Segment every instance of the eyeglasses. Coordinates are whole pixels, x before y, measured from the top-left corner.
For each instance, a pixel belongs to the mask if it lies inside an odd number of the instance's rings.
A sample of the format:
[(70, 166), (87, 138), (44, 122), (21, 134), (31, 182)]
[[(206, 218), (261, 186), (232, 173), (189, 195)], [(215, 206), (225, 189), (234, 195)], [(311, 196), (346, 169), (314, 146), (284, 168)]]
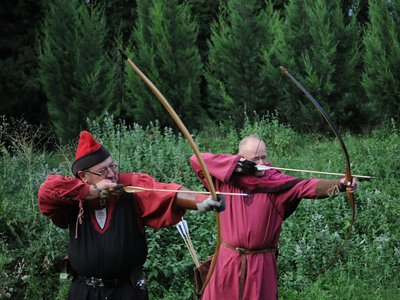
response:
[(96, 172), (91, 171), (87, 170), (84, 171), (86, 172), (94, 175), (101, 176), (99, 177), (107, 175), (111, 170), (114, 173), (116, 173), (118, 166), (114, 161), (107, 166), (102, 168)]

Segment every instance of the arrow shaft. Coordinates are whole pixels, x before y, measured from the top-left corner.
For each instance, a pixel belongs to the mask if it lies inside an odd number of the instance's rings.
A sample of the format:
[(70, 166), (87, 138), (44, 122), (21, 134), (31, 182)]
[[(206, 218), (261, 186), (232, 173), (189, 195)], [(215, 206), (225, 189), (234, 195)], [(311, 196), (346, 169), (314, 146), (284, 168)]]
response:
[[(159, 189), (154, 189), (141, 187), (133, 186), (125, 186), (124, 188), (125, 192), (132, 193), (149, 191), (156, 192), (178, 192), (185, 193), (200, 194), (204, 194), (209, 195), (212, 193), (205, 191), (199, 191), (183, 190), (179, 190)], [(220, 192), (216, 192), (216, 194), (228, 195), (237, 196), (246, 196), (249, 194), (243, 193), (236, 193)]]
[(182, 221), (179, 222), (176, 226), (179, 232), (183, 239), (185, 244), (189, 251), (193, 261), (197, 268), (200, 267), (200, 263), (198, 259), (197, 254), (194, 248), (192, 241), (190, 237), (189, 230), (187, 224), (187, 223), (182, 217)]
[[(292, 171), (299, 172), (312, 173), (321, 174), (332, 175), (345, 176), (345, 174), (341, 173), (330, 172), (320, 171), (310, 170), (298, 169), (290, 168), (274, 167), (270, 167), (268, 165), (266, 169), (274, 169), (286, 171)], [(353, 175), (355, 174), (351, 175), (354, 177), (368, 179), (374, 179), (376, 178), (372, 176), (360, 175)], [(259, 170), (262, 170), (262, 168), (259, 168)]]

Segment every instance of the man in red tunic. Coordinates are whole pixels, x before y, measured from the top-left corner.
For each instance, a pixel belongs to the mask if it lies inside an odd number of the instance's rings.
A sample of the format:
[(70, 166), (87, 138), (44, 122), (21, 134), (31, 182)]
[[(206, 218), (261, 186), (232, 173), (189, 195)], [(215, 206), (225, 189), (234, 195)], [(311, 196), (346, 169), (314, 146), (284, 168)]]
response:
[[(238, 155), (203, 153), (202, 157), (209, 170), (216, 188), (219, 192), (242, 193), (248, 193), (248, 196), (226, 196), (226, 209), (220, 214), (221, 224), (221, 235), (222, 243), (214, 272), (204, 292), (202, 300), (231, 299), (244, 299), (251, 300), (264, 299), (269, 300), (278, 298), (278, 283), (276, 253), (279, 243), (282, 222), (294, 212), (302, 198), (323, 198), (335, 195), (346, 190), (354, 192), (356, 188), (356, 180), (349, 184), (344, 178), (337, 180), (301, 179), (286, 175), (276, 170), (259, 171), (260, 165), (271, 166), (267, 161), (266, 145), (258, 136), (248, 136), (240, 142)], [(192, 156), (190, 161), (194, 170), (205, 186), (207, 185), (196, 157)]]
[[(196, 209), (200, 211), (224, 210), (223, 202), (215, 201), (208, 197), (185, 193), (183, 186), (175, 183), (159, 183), (148, 174), (132, 173), (117, 173), (117, 166), (107, 150), (87, 131), (83, 131), (80, 136), (77, 152), (72, 167), (73, 177), (51, 174), (40, 187), (38, 194), (40, 211), (49, 218), (57, 226), (64, 229), (69, 228), (70, 238), (68, 256), (74, 275), (68, 298), (75, 300), (88, 299), (147, 299), (147, 291), (142, 268), (147, 256), (147, 244), (143, 226), (155, 228), (165, 227), (179, 222), (186, 209)], [(151, 189), (181, 190), (177, 192), (155, 192), (149, 191), (132, 194), (124, 193), (123, 186), (133, 185)]]

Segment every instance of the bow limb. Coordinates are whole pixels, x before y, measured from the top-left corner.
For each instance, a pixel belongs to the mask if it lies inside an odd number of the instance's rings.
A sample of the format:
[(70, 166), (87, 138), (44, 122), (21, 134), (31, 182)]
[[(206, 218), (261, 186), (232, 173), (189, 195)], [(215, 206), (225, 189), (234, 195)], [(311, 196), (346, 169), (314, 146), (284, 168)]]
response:
[[(282, 73), (288, 77), (307, 97), (314, 105), (320, 113), (324, 118), (334, 133), (338, 140), (345, 158), (346, 163), (346, 167), (345, 178), (348, 182), (352, 182), (352, 178), (350, 164), (350, 160), (348, 152), (344, 142), (335, 124), (331, 119), (326, 112), (310, 93), (282, 66), (280, 66)], [(355, 201), (353, 193), (346, 192), (352, 211), (352, 215), (351, 222), (349, 230), (349, 236), (351, 233), (352, 227), (354, 223), (355, 217)]]
[[(139, 76), (146, 84), (157, 98), (172, 117), (186, 139), (189, 143), (189, 144), (197, 158), (202, 170), (210, 192), (213, 199), (218, 201), (217, 195), (211, 176), (205, 163), (201, 156), (197, 146), (188, 130), (172, 107), (162, 94), (158, 89), (138, 67), (125, 55), (124, 56), (131, 67)], [(208, 273), (201, 292), (202, 293), (208, 283), (215, 268), (221, 242), (221, 238), (220, 219), (219, 212), (216, 212), (217, 237), (216, 242), (216, 246), (214, 256)]]

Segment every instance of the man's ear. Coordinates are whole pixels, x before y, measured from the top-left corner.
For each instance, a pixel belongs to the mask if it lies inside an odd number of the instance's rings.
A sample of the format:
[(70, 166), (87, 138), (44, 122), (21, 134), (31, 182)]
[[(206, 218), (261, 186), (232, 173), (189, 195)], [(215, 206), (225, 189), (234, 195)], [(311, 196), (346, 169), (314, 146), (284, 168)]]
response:
[(83, 182), (87, 183), (88, 179), (86, 177), (86, 173), (83, 171), (78, 171), (77, 176), (78, 174), (79, 180), (80, 178)]

